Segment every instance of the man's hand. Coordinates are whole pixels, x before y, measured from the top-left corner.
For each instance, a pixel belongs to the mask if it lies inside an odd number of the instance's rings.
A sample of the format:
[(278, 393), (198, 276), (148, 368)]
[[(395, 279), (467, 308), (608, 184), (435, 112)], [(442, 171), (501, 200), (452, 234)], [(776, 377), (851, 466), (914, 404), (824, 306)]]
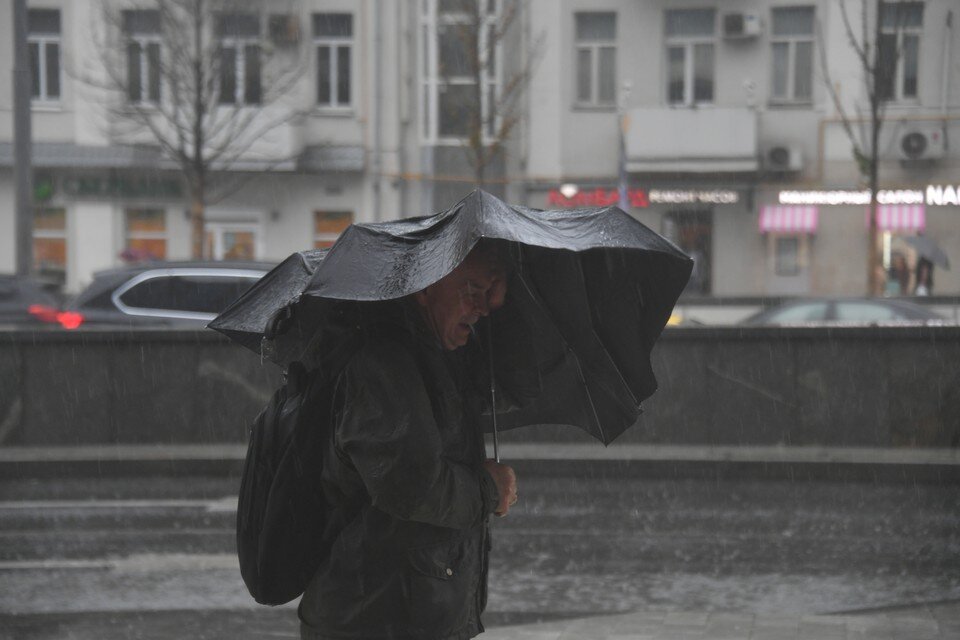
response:
[(518, 498), (516, 475), (513, 469), (509, 466), (499, 463), (492, 459), (487, 459), (484, 463), (484, 468), (494, 480), (497, 487), (500, 500), (496, 510), (494, 512), (496, 516), (503, 517), (508, 513), (510, 507), (516, 503)]

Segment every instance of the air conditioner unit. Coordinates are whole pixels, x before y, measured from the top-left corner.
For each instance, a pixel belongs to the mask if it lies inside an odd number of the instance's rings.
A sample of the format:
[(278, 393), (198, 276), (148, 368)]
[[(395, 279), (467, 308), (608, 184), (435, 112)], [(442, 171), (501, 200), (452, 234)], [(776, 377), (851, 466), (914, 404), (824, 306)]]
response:
[(770, 171), (786, 172), (803, 170), (803, 159), (801, 150), (795, 147), (784, 145), (776, 145), (768, 148), (764, 156), (764, 167)]
[(298, 16), (294, 14), (274, 14), (269, 16), (268, 25), (270, 40), (273, 44), (279, 47), (294, 46), (298, 45), (300, 38), (300, 26)]
[(728, 13), (723, 16), (723, 36), (727, 39), (744, 39), (758, 37), (761, 33), (761, 22), (759, 14), (753, 13)]
[(906, 161), (935, 160), (944, 157), (945, 153), (944, 133), (941, 125), (931, 123), (925, 126), (917, 125), (909, 125), (903, 129), (899, 135), (897, 151), (900, 159)]

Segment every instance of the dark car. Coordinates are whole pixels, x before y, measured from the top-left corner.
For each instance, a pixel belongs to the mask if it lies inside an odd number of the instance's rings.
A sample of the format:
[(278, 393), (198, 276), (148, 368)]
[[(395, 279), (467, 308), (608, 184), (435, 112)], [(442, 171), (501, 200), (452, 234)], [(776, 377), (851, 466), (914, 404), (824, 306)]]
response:
[(33, 278), (13, 275), (0, 275), (0, 325), (40, 327), (44, 326), (58, 327), (60, 310), (57, 297), (45, 288), (43, 283)]
[(766, 309), (743, 320), (740, 324), (749, 325), (786, 325), (790, 326), (805, 325), (876, 325), (925, 324), (945, 322), (944, 318), (935, 312), (921, 305), (900, 299), (872, 298), (808, 298), (787, 302), (778, 306)]
[(167, 262), (151, 263), (97, 272), (92, 283), (66, 306), (66, 311), (77, 315), (73, 318), (77, 327), (92, 327), (113, 325), (203, 327), (220, 312), (276, 265), (271, 263), (255, 262)]

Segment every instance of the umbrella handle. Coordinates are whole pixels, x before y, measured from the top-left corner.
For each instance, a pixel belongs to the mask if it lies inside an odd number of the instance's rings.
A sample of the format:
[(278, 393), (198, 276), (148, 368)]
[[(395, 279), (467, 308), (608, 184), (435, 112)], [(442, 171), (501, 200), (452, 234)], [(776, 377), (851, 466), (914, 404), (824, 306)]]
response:
[(490, 383), (491, 409), (494, 456), (495, 462), (500, 463), (498, 435), (496, 408), (496, 393), (494, 375), (494, 367), (493, 344), (492, 336), (493, 330), (493, 323), (488, 318), (487, 327), (487, 343)]

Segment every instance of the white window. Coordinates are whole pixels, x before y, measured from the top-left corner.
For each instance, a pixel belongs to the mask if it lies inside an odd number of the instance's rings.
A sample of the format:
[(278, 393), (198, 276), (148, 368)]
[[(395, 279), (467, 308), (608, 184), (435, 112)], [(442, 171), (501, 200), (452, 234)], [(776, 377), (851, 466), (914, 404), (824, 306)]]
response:
[(324, 107), (347, 107), (351, 106), (352, 82), (351, 76), (353, 52), (353, 15), (345, 13), (313, 14), (313, 32), (316, 51), (317, 77), (317, 105)]
[(32, 87), (31, 94), (34, 101), (48, 102), (59, 101), (61, 90), (60, 72), (61, 28), (60, 10), (51, 9), (30, 9), (28, 13), (28, 46), (30, 58)]
[(261, 66), (260, 21), (256, 14), (231, 13), (217, 15), (216, 32), (220, 45), (219, 76), (219, 104), (244, 104), (253, 105), (261, 103)]
[(353, 220), (353, 214), (349, 211), (314, 211), (314, 248), (326, 248), (332, 246), (336, 241), (344, 230), (349, 227)]
[(922, 2), (882, 2), (880, 6), (881, 33), (878, 45), (878, 63), (879, 67), (877, 89), (880, 98), (884, 100), (906, 100), (918, 98), (918, 90), (920, 39), (922, 32), (924, 6)]
[[(460, 141), (472, 135), (473, 124), (479, 120), (482, 136), (487, 137), (492, 135), (497, 125), (492, 115), (499, 93), (500, 41), (493, 32), (499, 15), (501, 0), (422, 0), (421, 26), (422, 44), (420, 53), (422, 74), (423, 136), (426, 142), (449, 141)], [(495, 47), (488, 46), (492, 37), (497, 42)]]
[(616, 14), (611, 12), (583, 12), (575, 14), (576, 103), (587, 105), (614, 105), (616, 100)]
[(772, 83), (771, 97), (774, 102), (810, 103), (812, 99), (813, 67), (814, 61), (814, 30), (815, 18), (814, 7), (785, 7), (772, 9)]
[(701, 103), (712, 103), (714, 98), (716, 12), (712, 9), (692, 9), (690, 10), (666, 10), (665, 15), (665, 29), (667, 72), (667, 83), (666, 92), (668, 104), (691, 105)]
[(159, 103), (161, 82), (160, 69), (161, 61), (160, 12), (156, 10), (123, 10), (123, 27), (127, 45), (127, 92), (128, 100), (133, 103)]

